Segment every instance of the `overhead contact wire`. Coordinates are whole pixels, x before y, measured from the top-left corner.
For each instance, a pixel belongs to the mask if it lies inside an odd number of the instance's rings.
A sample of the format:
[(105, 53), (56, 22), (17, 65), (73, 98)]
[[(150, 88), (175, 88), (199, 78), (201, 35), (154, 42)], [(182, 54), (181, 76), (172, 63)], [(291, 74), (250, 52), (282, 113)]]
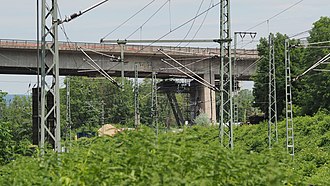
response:
[(245, 31), (249, 31), (263, 24), (268, 22), (273, 19), (289, 10), (294, 7), (298, 5), (299, 4), (305, 0), (301, 0), (299, 1), (285, 9), (280, 12), (269, 18), (264, 21), (263, 21), (248, 29)]
[(161, 9), (162, 11), (162, 9), (166, 4), (170, 2), (170, 0), (166, 0), (165, 3), (161, 4), (163, 5), (157, 9), (145, 22), (134, 31), (125, 39), (128, 39), (138, 31), (154, 17)]
[[(200, 30), (204, 24), (208, 15), (209, 11), (207, 11), (202, 21), (202, 22), (196, 31), (194, 35), (191, 40), (192, 41), (195, 39)], [(211, 7), (213, 2), (214, 1), (210, 1), (209, 7)], [(186, 47), (192, 42), (188, 42), (185, 46)]]
[(150, 47), (151, 45), (155, 43), (172, 33), (186, 25), (195, 19), (199, 17), (215, 7), (216, 7), (221, 3), (219, 2), (215, 4), (210, 7), (196, 16), (192, 18), (180, 25), (175, 28), (162, 36), (156, 40), (150, 43), (150, 44), (143, 47), (139, 50), (136, 53), (136, 54), (141, 52), (142, 51), (146, 48)]
[[(196, 19), (194, 19), (188, 31), (184, 37), (184, 39), (183, 40), (187, 38), (191, 31), (196, 21)], [(198, 15), (205, 0), (202, 0), (196, 13), (196, 17)], [(177, 46), (177, 47), (181, 45), (182, 42), (180, 42)]]
[(101, 40), (104, 39), (116, 31), (129, 21), (137, 15), (148, 7), (157, 0), (153, 0), (151, 1), (141, 9), (126, 20), (121, 24), (118, 26), (113, 30), (104, 36)]
[(92, 64), (86, 60), (87, 63), (96, 70), (102, 75), (115, 85), (120, 88), (122, 87), (107, 73), (89, 56), (80, 46), (79, 49), (88, 59), (94, 63), (95, 64)]

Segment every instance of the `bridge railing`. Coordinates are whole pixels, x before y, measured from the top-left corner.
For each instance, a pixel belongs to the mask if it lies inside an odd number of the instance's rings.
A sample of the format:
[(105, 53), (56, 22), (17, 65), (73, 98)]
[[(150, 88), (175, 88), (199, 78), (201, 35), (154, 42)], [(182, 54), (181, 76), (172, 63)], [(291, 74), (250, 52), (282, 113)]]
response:
[[(125, 45), (125, 52), (129, 54), (137, 54), (146, 55), (159, 54), (157, 49), (162, 49), (171, 55), (184, 56), (192, 55), (193, 56), (213, 56), (217, 55), (221, 54), (219, 48), (209, 48), (187, 47), (160, 46), (133, 45)], [(95, 43), (73, 42), (60, 42), (59, 50), (66, 50), (77, 51), (79, 47), (100, 52), (115, 53), (120, 53), (120, 46), (116, 44), (105, 44)], [(33, 40), (27, 40), (5, 39), (0, 39), (0, 48), (8, 48), (31, 49), (37, 49), (37, 42)], [(237, 52), (237, 58), (258, 58), (258, 52), (255, 50), (238, 49)]]

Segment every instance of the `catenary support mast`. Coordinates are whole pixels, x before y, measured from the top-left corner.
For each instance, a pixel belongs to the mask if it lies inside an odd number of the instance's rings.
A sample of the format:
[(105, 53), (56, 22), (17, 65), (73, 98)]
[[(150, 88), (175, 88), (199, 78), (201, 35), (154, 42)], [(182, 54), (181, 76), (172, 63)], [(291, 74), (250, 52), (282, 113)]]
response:
[(238, 98), (239, 88), (238, 83), (239, 85), (238, 79), (238, 75), (237, 60), (236, 56), (237, 52), (237, 34), (239, 34), (240, 33), (236, 32), (234, 34), (234, 54), (233, 61), (235, 74), (234, 72), (234, 77), (233, 84), (234, 82), (233, 99), (234, 110), (233, 113), (233, 121), (234, 123), (238, 123), (238, 105), (239, 100)]
[[(58, 33), (58, 25), (59, 23), (57, 9), (58, 11), (58, 7), (57, 0), (42, 0), (41, 13), (41, 81), (41, 127), (40, 148), (44, 150), (45, 144), (45, 138), (53, 145), (55, 152), (61, 152), (60, 117), (60, 106), (59, 83), (59, 56)], [(51, 82), (46, 82), (46, 77), (51, 77)], [(48, 102), (46, 99), (47, 91), (50, 96), (48, 96)], [(51, 102), (48, 106), (47, 103)]]
[(273, 143), (278, 141), (277, 122), (277, 109), (276, 88), (276, 78), (275, 57), (275, 51), (274, 38), (273, 34), (270, 34), (269, 37), (269, 96), (268, 94), (269, 100), (269, 105), (268, 110), (269, 114), (268, 119), (268, 136), (269, 148), (272, 148)]
[(233, 123), (238, 124), (239, 120), (239, 112), (238, 108), (239, 102), (240, 101), (238, 95), (239, 97), (239, 80), (238, 82), (239, 74), (238, 66), (237, 53), (237, 42), (238, 34), (242, 40), (244, 39), (246, 35), (250, 35), (250, 37), (252, 40), (256, 37), (257, 33), (256, 32), (238, 31), (240, 32), (234, 32), (234, 52), (233, 61), (234, 69), (233, 67), (234, 72), (233, 76), (234, 78), (233, 82), (234, 86), (233, 95), (233, 109), (234, 107), (233, 114)]
[(293, 157), (294, 155), (294, 140), (293, 119), (292, 102), (291, 83), (292, 83), (291, 78), (291, 70), (290, 51), (290, 44), (288, 39), (286, 39), (285, 42), (285, 69), (286, 89), (286, 144), (288, 153)]
[(233, 149), (234, 145), (233, 138), (233, 102), (232, 89), (233, 85), (232, 80), (232, 75), (231, 52), (231, 35), (230, 12), (230, 0), (221, 0), (220, 7), (220, 41), (219, 39), (220, 47), (220, 100), (220, 123), (219, 121), (220, 129), (220, 141), (223, 146), (228, 148)]
[(138, 74), (138, 63), (135, 63), (134, 69), (135, 73), (134, 84), (134, 97), (135, 113), (135, 128), (139, 127), (140, 123), (139, 105), (139, 91)]
[(151, 110), (152, 120), (152, 126), (155, 130), (157, 137), (158, 135), (159, 130), (158, 121), (158, 106), (157, 89), (158, 91), (157, 82), (157, 72), (152, 72), (152, 104)]
[(71, 103), (70, 86), (70, 78), (71, 77), (67, 76), (66, 81), (66, 97), (67, 95), (66, 106), (67, 111), (66, 118), (67, 125), (66, 127), (67, 131), (66, 135), (68, 136), (65, 136), (69, 139), (71, 139), (71, 131), (72, 127), (71, 116)]

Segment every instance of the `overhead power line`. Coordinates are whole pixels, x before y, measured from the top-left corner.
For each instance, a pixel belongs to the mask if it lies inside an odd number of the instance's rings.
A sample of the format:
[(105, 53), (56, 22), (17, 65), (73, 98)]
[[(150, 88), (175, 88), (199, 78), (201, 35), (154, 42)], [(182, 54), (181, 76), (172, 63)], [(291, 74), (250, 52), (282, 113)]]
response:
[(320, 65), (324, 63), (328, 60), (330, 59), (330, 53), (328, 53), (328, 54), (314, 64), (300, 75), (298, 76), (294, 79), (292, 80), (295, 81), (296, 81), (300, 78), (306, 74), (310, 71), (314, 69)]
[(159, 41), (173, 32), (174, 32), (186, 25), (195, 19), (201, 16), (202, 15), (203, 15), (212, 9), (216, 7), (221, 3), (219, 2), (215, 4), (214, 4), (210, 7), (202, 12), (196, 16), (192, 18), (180, 25), (168, 32), (159, 38), (148, 45), (143, 47), (138, 51), (135, 53), (138, 53), (142, 51), (146, 48), (151, 46), (153, 44)]
[(330, 70), (324, 69), (313, 69), (314, 71), (325, 72), (330, 72)]
[[(122, 88), (120, 84), (119, 86), (119, 83), (118, 83), (106, 72), (88, 55), (80, 46), (79, 49), (88, 59), (87, 61), (86, 59), (86, 61), (88, 64), (102, 75), (112, 83), (119, 88)], [(92, 62), (91, 64), (88, 60), (90, 60)]]
[[(192, 40), (194, 40), (199, 32), (203, 26), (208, 15), (209, 11), (207, 12), (206, 13), (202, 21), (202, 22), (196, 31), (194, 35), (191, 39)], [(212, 6), (213, 2), (213, 0), (211, 0), (209, 6), (210, 8)], [(191, 43), (188, 43), (184, 46), (186, 47)]]
[(301, 0), (299, 1), (285, 9), (271, 17), (259, 23), (254, 26), (247, 29), (247, 31), (249, 31), (263, 24), (268, 22), (273, 19), (289, 10), (294, 7), (303, 2), (305, 0)]
[(160, 11), (166, 4), (170, 2), (170, 0), (166, 0), (165, 3), (161, 4), (163, 5), (159, 7), (146, 21), (134, 31), (125, 39), (128, 39), (129, 38), (142, 28), (143, 28), (145, 24), (146, 24)]
[(302, 48), (329, 48), (330, 46), (319, 45), (321, 44), (325, 44), (330, 43), (330, 41), (320, 41), (318, 42), (308, 43), (302, 44), (292, 45), (293, 48), (297, 47)]
[(309, 33), (312, 29), (307, 30), (302, 32), (300, 32), (291, 36), (289, 36), (289, 38), (293, 38), (303, 34)]
[(104, 36), (102, 39), (104, 39), (116, 31), (129, 21), (137, 15), (148, 7), (154, 2), (157, 0), (153, 0), (151, 1), (141, 9), (134, 14), (126, 20), (121, 24), (118, 26), (113, 30)]
[[(220, 90), (214, 85), (213, 85), (201, 77), (193, 71), (188, 68), (180, 63), (169, 55), (162, 50), (160, 48), (158, 51), (163, 54), (167, 57), (173, 61), (181, 67), (186, 70), (190, 73), (193, 74), (191, 75), (187, 73), (184, 74), (186, 75), (197, 81), (203, 85), (211, 89), (211, 90), (218, 91)], [(174, 68), (175, 68), (180, 71), (182, 72), (183, 71), (179, 68), (174, 66), (175, 65), (170, 65), (169, 63), (162, 59), (163, 62), (165, 62)], [(192, 76), (193, 75), (197, 77), (199, 79), (197, 79)]]
[[(195, 19), (206, 13), (212, 9), (216, 7), (221, 3), (219, 2), (215, 4), (214, 4), (196, 16), (192, 18), (180, 25), (168, 32), (159, 38), (155, 40), (149, 40), (151, 41), (149, 45), (144, 46), (139, 50), (136, 53), (136, 54), (141, 52), (142, 51), (146, 48), (150, 47), (153, 44), (158, 42), (163, 41), (162, 39), (167, 36), (173, 32), (174, 32), (186, 25)], [(115, 40), (106, 40), (102, 38), (100, 41), (101, 43), (106, 42), (113, 42), (118, 43), (118, 40), (114, 41)], [(211, 40), (214, 42), (218, 42), (218, 40)], [(141, 43), (144, 40), (139, 40), (141, 41), (136, 41)], [(178, 40), (178, 42), (183, 42), (179, 40)], [(200, 41), (204, 42), (206, 41), (202, 40)], [(189, 40), (190, 42), (192, 41), (190, 40)], [(126, 40), (121, 40), (124, 41)], [(171, 42), (173, 41), (172, 39)], [(195, 39), (194, 42), (196, 41)]]
[[(190, 33), (195, 23), (196, 19), (194, 19), (188, 31), (184, 37), (184, 39), (186, 39)], [(196, 13), (196, 15), (198, 15), (205, 0), (202, 0)], [(180, 43), (176, 46), (180, 46), (182, 44)]]
[(308, 45), (314, 45), (323, 44), (330, 43), (330, 41), (319, 41), (321, 42), (308, 43)]
[(65, 22), (68, 22), (86, 13), (103, 4), (108, 1), (110, 0), (104, 0), (86, 9), (73, 14), (68, 17), (67, 16), (64, 20), (60, 20), (59, 24), (61, 24)]

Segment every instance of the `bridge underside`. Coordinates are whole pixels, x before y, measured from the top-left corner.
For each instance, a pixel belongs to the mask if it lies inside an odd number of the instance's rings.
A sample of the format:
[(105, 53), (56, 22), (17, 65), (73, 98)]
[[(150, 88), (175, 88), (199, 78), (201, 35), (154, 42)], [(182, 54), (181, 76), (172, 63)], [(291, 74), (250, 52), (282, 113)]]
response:
[[(137, 63), (139, 78), (151, 78), (152, 72), (157, 72), (157, 78), (162, 79), (192, 79), (188, 76), (195, 76), (169, 58), (159, 53), (140, 54), (136, 53), (126, 53), (125, 55), (123, 68), (125, 72), (125, 77), (134, 77), (134, 68)], [(14, 74), (37, 75), (37, 53), (35, 49), (9, 48), (0, 48), (0, 74)], [(184, 55), (170, 55), (176, 60), (212, 84), (219, 82), (220, 60), (217, 55), (197, 56), (199, 55)], [(91, 66), (93, 62), (86, 57), (83, 53), (78, 50), (60, 50), (60, 75), (65, 76), (89, 76), (93, 77), (100, 76), (100, 73)], [(191, 121), (201, 112), (206, 113), (212, 122), (216, 122), (215, 99), (215, 92), (195, 82), (190, 83), (190, 103), (196, 106), (190, 108), (191, 112), (189, 121)], [(118, 57), (112, 58), (92, 52), (86, 51), (96, 64), (108, 73), (111, 77), (120, 77), (122, 69), (122, 62), (118, 61)], [(257, 59), (246, 57), (238, 60), (238, 81), (250, 80), (251, 76), (255, 71), (255, 67), (251, 68), (251, 66)], [(167, 95), (175, 107), (175, 93)], [(121, 56), (117, 50), (116, 52), (107, 52), (108, 55)], [(178, 124), (182, 125), (183, 121), (182, 117), (178, 115)], [(162, 61), (163, 59), (174, 66), (170, 66)], [(178, 109), (173, 107), (174, 111)]]
[[(152, 72), (157, 72), (159, 78), (188, 78), (188, 76), (178, 70), (178, 69), (180, 69), (187, 73), (189, 72), (181, 67), (177, 64), (166, 57), (159, 54), (146, 55), (128, 54), (125, 55), (124, 65), (125, 77), (134, 77), (134, 64), (138, 63), (139, 78), (149, 77)], [(24, 49), (4, 49), (0, 48), (0, 74), (12, 74), (33, 75), (37, 75), (37, 55), (36, 50)], [(79, 51), (60, 51), (60, 75), (65, 76), (69, 75), (72, 76), (99, 76), (99, 73), (87, 63), (93, 63), (88, 58)], [(219, 79), (219, 67), (220, 61), (218, 56), (190, 56), (186, 57), (180, 56), (172, 56), (178, 61), (197, 74), (201, 76), (210, 73), (214, 74), (216, 79)], [(120, 77), (122, 68), (121, 63), (114, 61), (108, 57), (103, 56), (91, 52), (87, 52), (94, 61), (111, 76)], [(248, 69), (256, 59), (252, 58), (248, 58), (243, 60), (238, 60), (238, 68), (239, 76), (238, 80), (244, 81), (248, 81), (251, 79), (251, 75), (255, 72), (255, 67)], [(162, 59), (172, 64), (178, 68), (176, 69), (161, 61)], [(109, 53), (109, 55), (119, 56), (119, 53)]]

